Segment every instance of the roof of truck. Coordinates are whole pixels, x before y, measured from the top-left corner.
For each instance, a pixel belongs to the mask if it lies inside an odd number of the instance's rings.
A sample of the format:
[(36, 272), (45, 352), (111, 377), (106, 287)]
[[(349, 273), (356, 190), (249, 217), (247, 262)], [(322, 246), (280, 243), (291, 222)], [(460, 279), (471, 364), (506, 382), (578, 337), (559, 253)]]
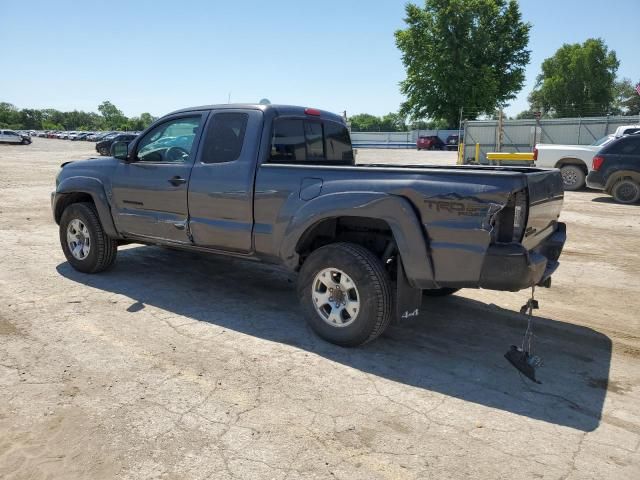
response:
[(289, 105), (259, 104), (240, 103), (236, 104), (222, 104), (206, 105), (187, 108), (182, 109), (171, 112), (167, 115), (178, 113), (206, 110), (221, 109), (254, 109), (264, 111), (272, 111), (277, 115), (305, 115), (308, 109), (318, 113), (315, 115), (326, 119), (330, 119), (337, 121), (344, 122), (343, 117), (334, 113), (314, 108), (308, 107)]

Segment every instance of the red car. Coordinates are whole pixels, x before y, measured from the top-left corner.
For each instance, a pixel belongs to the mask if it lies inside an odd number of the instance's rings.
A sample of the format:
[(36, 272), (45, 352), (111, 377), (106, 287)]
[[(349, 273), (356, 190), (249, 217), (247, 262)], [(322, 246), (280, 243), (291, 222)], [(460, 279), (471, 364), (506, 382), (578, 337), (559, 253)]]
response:
[(416, 144), (417, 146), (417, 150), (444, 150), (445, 146), (444, 142), (436, 135), (430, 136), (422, 136), (418, 137)]

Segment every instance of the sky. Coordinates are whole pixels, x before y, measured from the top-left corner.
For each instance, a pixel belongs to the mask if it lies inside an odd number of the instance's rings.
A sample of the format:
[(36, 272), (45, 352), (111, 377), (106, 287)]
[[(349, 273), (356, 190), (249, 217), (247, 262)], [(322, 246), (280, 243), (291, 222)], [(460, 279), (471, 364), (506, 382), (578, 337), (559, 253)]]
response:
[[(233, 102), (257, 102), (264, 97), (276, 103), (311, 106), (335, 112), (383, 114), (397, 110), (403, 99), (398, 87), (405, 74), (393, 33), (403, 26), (405, 0), (326, 0), (308, 3), (297, 0), (249, 1), (192, 0), (82, 1), (0, 0), (0, 43), (2, 50), (0, 69), (0, 99), (22, 108), (47, 108), (94, 111), (103, 100), (110, 100), (130, 117), (147, 111), (156, 117), (187, 106)], [(532, 52), (523, 89), (505, 112), (512, 116), (528, 107), (527, 98), (544, 59), (552, 55), (564, 43), (582, 42), (590, 37), (601, 37), (620, 59), (619, 75), (640, 82), (640, 55), (638, 51), (640, 0), (519, 0), (524, 20), (532, 23), (529, 47)]]

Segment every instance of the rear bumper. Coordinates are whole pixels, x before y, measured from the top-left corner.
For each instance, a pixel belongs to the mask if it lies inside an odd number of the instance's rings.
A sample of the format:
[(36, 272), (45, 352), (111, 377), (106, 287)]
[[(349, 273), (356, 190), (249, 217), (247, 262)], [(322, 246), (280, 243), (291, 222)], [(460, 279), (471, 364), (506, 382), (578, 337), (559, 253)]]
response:
[(536, 285), (543, 285), (556, 270), (559, 264), (558, 260), (566, 240), (566, 224), (558, 223), (553, 234), (532, 250), (528, 251), (520, 244), (511, 244), (493, 245), (489, 247), (481, 272), (480, 287), (495, 290), (517, 291)]
[(588, 175), (586, 179), (586, 183), (589, 188), (600, 190), (605, 190), (606, 186), (606, 181), (605, 183), (604, 177), (601, 172), (597, 171), (591, 171)]

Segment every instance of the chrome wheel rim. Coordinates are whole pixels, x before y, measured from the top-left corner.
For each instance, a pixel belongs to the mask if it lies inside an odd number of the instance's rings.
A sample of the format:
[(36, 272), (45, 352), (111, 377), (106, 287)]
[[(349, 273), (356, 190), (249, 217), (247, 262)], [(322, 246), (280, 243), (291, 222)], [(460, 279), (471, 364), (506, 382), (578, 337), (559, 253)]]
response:
[(578, 182), (578, 177), (575, 171), (571, 169), (563, 169), (562, 172), (562, 178), (565, 185), (573, 186), (574, 185)]
[(326, 268), (317, 273), (313, 281), (311, 294), (315, 310), (322, 320), (333, 327), (343, 328), (349, 326), (356, 320), (360, 310), (360, 298), (355, 281), (344, 272), (335, 268)]
[(89, 255), (91, 246), (91, 238), (87, 227), (80, 219), (74, 219), (68, 224), (67, 231), (67, 241), (69, 249), (73, 257), (79, 260), (84, 260)]

